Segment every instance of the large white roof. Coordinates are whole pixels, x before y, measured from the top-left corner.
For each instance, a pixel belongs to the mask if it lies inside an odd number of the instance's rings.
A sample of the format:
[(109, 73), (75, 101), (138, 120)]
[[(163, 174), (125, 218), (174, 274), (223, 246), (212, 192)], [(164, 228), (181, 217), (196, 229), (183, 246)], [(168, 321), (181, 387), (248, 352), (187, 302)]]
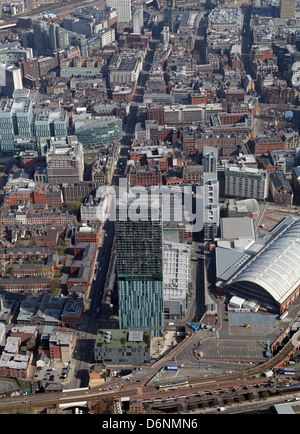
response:
[(231, 284), (242, 282), (251, 282), (262, 287), (281, 305), (300, 284), (300, 219), (294, 217), (290, 225), (286, 227), (269, 242), (232, 280)]

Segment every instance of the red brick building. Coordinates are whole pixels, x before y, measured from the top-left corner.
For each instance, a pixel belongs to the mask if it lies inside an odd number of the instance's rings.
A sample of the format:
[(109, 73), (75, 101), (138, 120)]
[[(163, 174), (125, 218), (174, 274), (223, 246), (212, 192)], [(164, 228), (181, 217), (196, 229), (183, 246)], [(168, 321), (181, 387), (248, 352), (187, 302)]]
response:
[(129, 84), (131, 85), (125, 86), (117, 86), (113, 89), (112, 96), (112, 100), (115, 101), (132, 101), (134, 97), (136, 88), (136, 84), (134, 83)]
[(38, 279), (27, 277), (22, 278), (14, 279), (4, 279), (0, 280), (0, 291), (17, 292), (22, 292), (24, 291), (29, 293), (33, 293), (42, 292), (48, 290), (50, 290), (51, 286), (52, 280), (51, 278), (36, 278)]
[(145, 187), (157, 185), (162, 185), (162, 173), (160, 168), (158, 165), (148, 166), (141, 166), (138, 162), (135, 166), (131, 166), (127, 175), (127, 181), (130, 187), (137, 186), (145, 186)]
[(283, 138), (279, 136), (273, 136), (269, 137), (257, 137), (254, 141), (254, 154), (266, 154), (270, 151), (275, 150), (281, 150), (285, 149), (285, 142)]
[(147, 120), (156, 120), (158, 125), (163, 125), (165, 124), (164, 117), (164, 107), (162, 106), (153, 106), (155, 107), (148, 106), (147, 109)]
[(262, 168), (270, 173), (274, 173), (275, 172), (275, 168), (271, 163), (269, 159), (270, 158), (265, 157), (263, 158), (261, 158), (261, 166)]
[(76, 342), (76, 337), (75, 333), (57, 332), (52, 332), (50, 336), (49, 343), (49, 352), (50, 360), (67, 362), (71, 361)]
[(188, 98), (189, 104), (195, 105), (200, 104), (207, 104), (207, 96), (206, 92), (192, 92), (194, 93), (189, 93)]
[(218, 147), (218, 153), (220, 156), (231, 155), (235, 154), (237, 151), (239, 146), (247, 142), (248, 138), (247, 134), (239, 134), (235, 133), (225, 134), (215, 134), (211, 133), (207, 134), (203, 133), (192, 133), (188, 131), (182, 131), (181, 136), (183, 151), (188, 154), (192, 154), (198, 151), (202, 151), (205, 145), (206, 146)]
[(77, 243), (74, 248), (74, 258), (72, 261), (70, 269), (71, 273), (67, 281), (67, 287), (76, 286), (82, 286), (88, 288), (92, 275), (94, 265), (97, 253), (97, 243)]
[(8, 207), (15, 205), (19, 205), (20, 202), (24, 200), (28, 200), (30, 204), (46, 204), (46, 208), (57, 208), (61, 206), (63, 201), (62, 196), (62, 191), (59, 189), (52, 186), (46, 185), (47, 186), (40, 185), (39, 187), (37, 186), (30, 188), (24, 187), (13, 187), (5, 191), (4, 204)]
[(273, 52), (272, 48), (265, 46), (262, 50), (262, 47), (259, 47), (255, 46), (253, 47), (252, 48), (252, 61), (256, 62), (254, 61), (260, 60), (263, 62), (267, 59), (268, 59), (272, 58), (274, 53)]
[(15, 264), (12, 273), (14, 277), (18, 277), (35, 276), (35, 277), (48, 276), (52, 277), (54, 270), (54, 264), (45, 265), (41, 264)]
[(18, 205), (21, 201), (26, 200), (30, 201), (28, 202), (30, 203), (34, 203), (33, 200), (33, 191), (32, 189), (24, 188), (13, 188), (13, 189), (6, 191), (3, 200), (5, 205), (9, 207), (16, 205)]
[(74, 236), (75, 242), (76, 243), (98, 243), (100, 239), (101, 230), (101, 226), (99, 225), (100, 226), (90, 227), (83, 227), (77, 228), (77, 229)]

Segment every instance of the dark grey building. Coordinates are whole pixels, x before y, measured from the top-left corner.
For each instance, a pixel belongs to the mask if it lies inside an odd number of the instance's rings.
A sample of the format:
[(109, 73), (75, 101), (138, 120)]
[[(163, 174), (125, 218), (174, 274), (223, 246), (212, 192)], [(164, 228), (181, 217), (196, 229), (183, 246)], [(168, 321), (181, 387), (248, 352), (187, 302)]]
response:
[(95, 361), (99, 363), (116, 365), (117, 364), (128, 365), (141, 364), (149, 362), (151, 358), (150, 353), (150, 348), (151, 342), (150, 331), (124, 330), (98, 330), (94, 350)]

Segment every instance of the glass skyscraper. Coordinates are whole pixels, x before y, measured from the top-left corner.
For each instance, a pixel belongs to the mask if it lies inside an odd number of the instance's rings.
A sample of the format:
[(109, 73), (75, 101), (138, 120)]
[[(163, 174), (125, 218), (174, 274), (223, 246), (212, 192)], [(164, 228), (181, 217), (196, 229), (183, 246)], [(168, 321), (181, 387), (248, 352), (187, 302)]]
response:
[(176, 11), (175, 9), (170, 7), (166, 7), (164, 10), (164, 26), (165, 26), (169, 27), (169, 31), (172, 32), (176, 31), (175, 30), (175, 15)]
[(36, 139), (38, 149), (39, 149), (42, 138), (49, 137), (62, 137), (68, 135), (68, 113), (63, 109), (52, 110), (45, 108), (47, 109), (37, 109), (34, 114), (33, 129), (33, 134)]
[(102, 144), (111, 143), (115, 141), (120, 141), (122, 138), (122, 122), (120, 118), (114, 117), (103, 117), (100, 119), (85, 119), (81, 121), (77, 121), (74, 123), (75, 129), (75, 134), (80, 142), (85, 146), (90, 145), (97, 145)]
[[(30, 137), (32, 136), (31, 130), (31, 126), (33, 114), (32, 103), (30, 99), (25, 95), (24, 97), (20, 96), (22, 91), (21, 89), (16, 98), (1, 99), (0, 110), (0, 143), (1, 151), (12, 153), (14, 150), (14, 140), (15, 136)], [(26, 95), (26, 90), (23, 91)]]
[(148, 221), (137, 220), (133, 221), (129, 218), (122, 221), (120, 215), (117, 211), (116, 232), (117, 260), (118, 292), (119, 302), (119, 325), (121, 329), (149, 329), (152, 336), (163, 336), (163, 275), (162, 252), (162, 219), (160, 215), (158, 220), (152, 222), (150, 212), (148, 216)]

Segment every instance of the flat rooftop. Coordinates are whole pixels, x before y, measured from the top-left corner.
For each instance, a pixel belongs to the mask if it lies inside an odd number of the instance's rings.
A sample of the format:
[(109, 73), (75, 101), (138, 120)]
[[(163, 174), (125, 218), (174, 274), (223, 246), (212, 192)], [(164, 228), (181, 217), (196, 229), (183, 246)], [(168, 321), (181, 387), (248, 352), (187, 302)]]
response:
[(250, 217), (234, 217), (232, 218), (221, 218), (221, 238), (226, 239), (255, 239), (255, 235), (253, 221)]
[(120, 329), (122, 330), (98, 330), (95, 346), (97, 348), (122, 348), (143, 349), (150, 348), (150, 331), (146, 331), (130, 330)]

